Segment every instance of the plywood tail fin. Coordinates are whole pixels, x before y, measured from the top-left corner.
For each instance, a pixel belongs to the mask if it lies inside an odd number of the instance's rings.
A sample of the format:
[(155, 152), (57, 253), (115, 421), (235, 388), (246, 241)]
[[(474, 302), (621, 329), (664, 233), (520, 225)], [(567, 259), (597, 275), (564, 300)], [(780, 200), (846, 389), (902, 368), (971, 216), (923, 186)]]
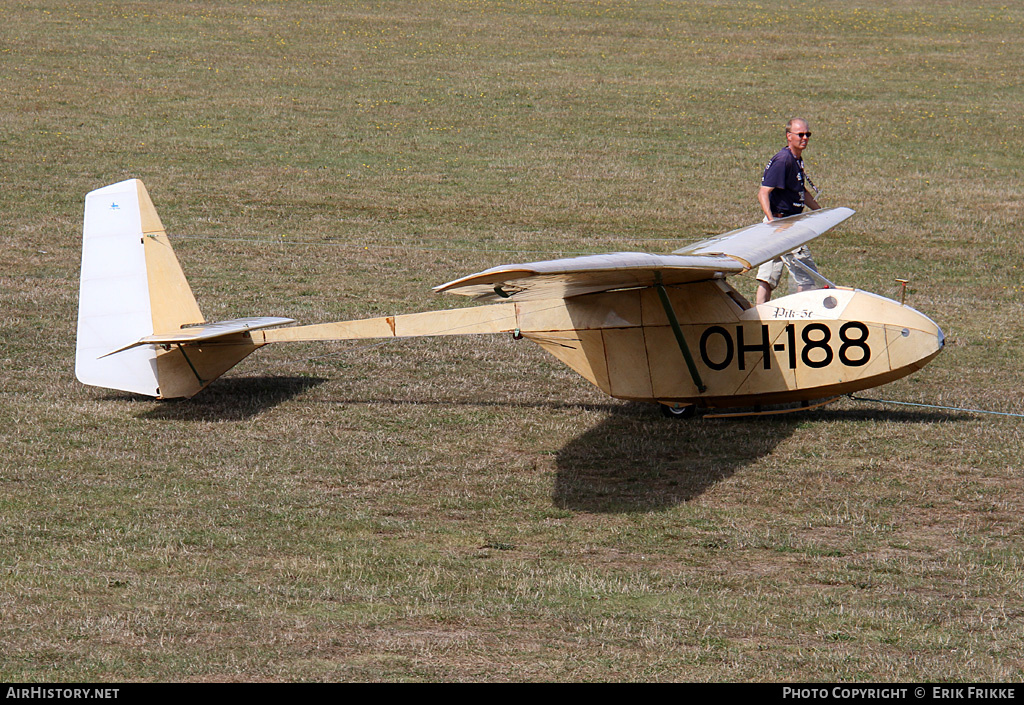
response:
[(132, 178), (88, 193), (85, 200), (82, 258), (76, 350), (76, 377), (84, 384), (160, 397), (191, 396), (257, 348), (245, 335), (208, 342), (206, 347), (184, 352), (182, 346), (130, 345), (149, 336), (172, 333), (205, 321), (143, 183)]

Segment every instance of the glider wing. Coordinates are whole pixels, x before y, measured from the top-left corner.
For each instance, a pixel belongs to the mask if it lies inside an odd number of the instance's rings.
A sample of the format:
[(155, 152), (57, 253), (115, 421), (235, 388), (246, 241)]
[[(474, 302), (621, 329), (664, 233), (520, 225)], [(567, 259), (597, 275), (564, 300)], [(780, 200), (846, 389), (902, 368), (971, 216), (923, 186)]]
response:
[(810, 212), (766, 223), (759, 223), (690, 245), (667, 255), (624, 252), (499, 266), (434, 287), (436, 292), (449, 292), (490, 301), (565, 298), (603, 291), (646, 286), (683, 284), (741, 273), (803, 245), (852, 215), (853, 211), (847, 208), (835, 208)]
[(661, 255), (642, 253), (612, 253), (513, 265), (503, 265), (435, 287), (435, 291), (471, 296), (479, 300), (500, 301), (513, 297), (517, 300), (567, 298), (607, 290), (665, 284), (680, 284), (709, 279), (717, 275), (736, 274), (747, 270), (747, 266), (733, 258), (715, 254), (693, 256)]
[(806, 212), (798, 215), (749, 226), (675, 250), (672, 254), (688, 256), (718, 254), (743, 260), (752, 268), (798, 248), (855, 214), (852, 209), (840, 207)]

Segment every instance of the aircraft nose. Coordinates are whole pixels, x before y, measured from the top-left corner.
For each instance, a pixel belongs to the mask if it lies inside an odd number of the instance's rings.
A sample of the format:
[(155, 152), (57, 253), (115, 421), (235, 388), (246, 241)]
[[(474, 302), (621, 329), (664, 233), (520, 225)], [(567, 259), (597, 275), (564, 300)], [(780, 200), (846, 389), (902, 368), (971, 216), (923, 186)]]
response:
[(844, 319), (879, 325), (885, 330), (884, 346), (890, 370), (919, 369), (944, 349), (945, 335), (939, 326), (925, 314), (896, 301), (858, 290), (842, 313)]
[(910, 365), (916, 368), (921, 367), (937, 355), (944, 349), (945, 341), (945, 335), (941, 328), (927, 316), (914, 309), (900, 305), (900, 313), (906, 317), (902, 322), (903, 328), (901, 332), (902, 345), (890, 349), (890, 357), (894, 364), (905, 365)]

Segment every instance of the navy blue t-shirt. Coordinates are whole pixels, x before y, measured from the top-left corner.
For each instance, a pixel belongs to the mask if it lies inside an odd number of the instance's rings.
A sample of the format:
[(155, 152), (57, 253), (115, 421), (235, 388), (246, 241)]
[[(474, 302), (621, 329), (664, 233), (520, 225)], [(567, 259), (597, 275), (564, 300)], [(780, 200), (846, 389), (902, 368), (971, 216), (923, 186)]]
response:
[(794, 155), (787, 147), (783, 149), (771, 158), (765, 168), (761, 185), (774, 189), (769, 193), (769, 201), (772, 214), (784, 217), (801, 213), (804, 207), (804, 179), (803, 162)]

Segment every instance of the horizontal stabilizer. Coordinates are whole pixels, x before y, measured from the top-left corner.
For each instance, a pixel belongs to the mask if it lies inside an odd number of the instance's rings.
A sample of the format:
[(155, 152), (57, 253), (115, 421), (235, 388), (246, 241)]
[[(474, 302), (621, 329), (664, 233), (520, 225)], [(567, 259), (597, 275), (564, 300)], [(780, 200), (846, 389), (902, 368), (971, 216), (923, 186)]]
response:
[(279, 317), (247, 317), (191, 326), (172, 333), (154, 334), (107, 353), (104, 357), (125, 351), (143, 345), (181, 345), (216, 342), (220, 340), (226, 342), (228, 338), (251, 331), (294, 322), (294, 319)]

